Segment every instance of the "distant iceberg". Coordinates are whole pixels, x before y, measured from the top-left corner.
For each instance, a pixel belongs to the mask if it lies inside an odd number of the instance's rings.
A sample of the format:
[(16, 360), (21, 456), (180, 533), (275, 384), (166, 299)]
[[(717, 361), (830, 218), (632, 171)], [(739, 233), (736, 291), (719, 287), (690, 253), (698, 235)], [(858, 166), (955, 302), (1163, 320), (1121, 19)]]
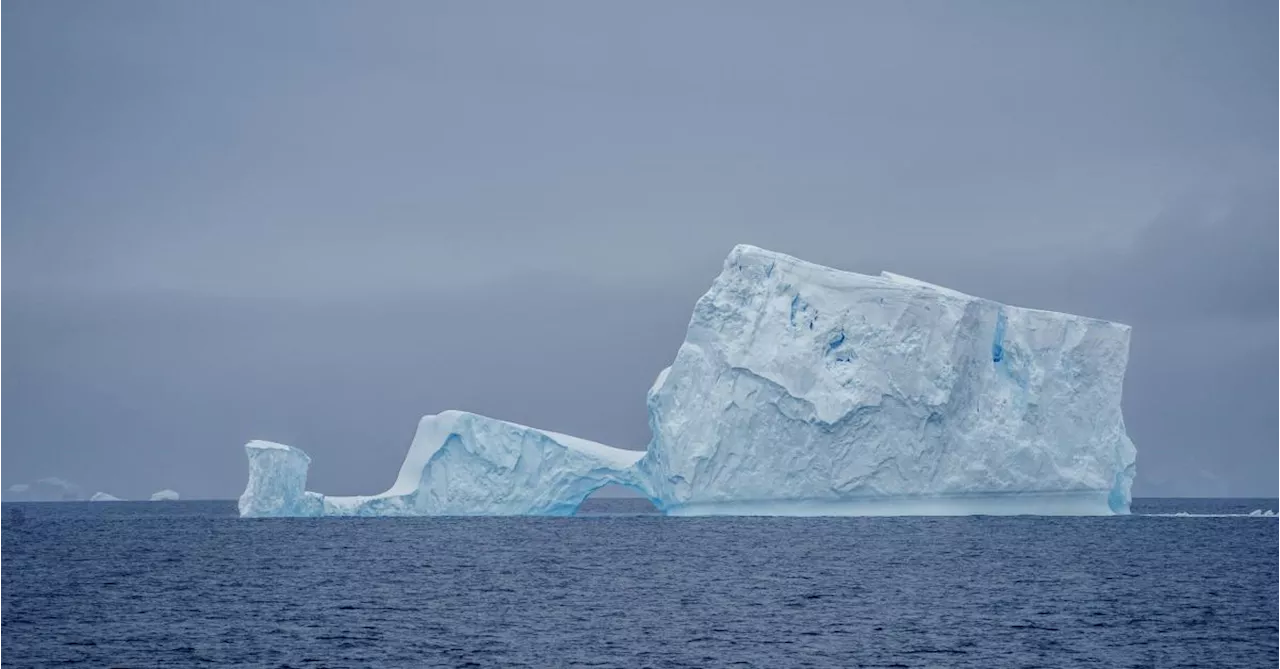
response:
[(94, 502), (114, 502), (123, 501), (122, 499), (104, 492), (96, 492), (90, 497), (89, 501)]
[(74, 483), (58, 477), (46, 477), (29, 484), (25, 483), (13, 484), (6, 491), (5, 499), (11, 501), (71, 501), (84, 500), (85, 496), (81, 487)]
[(180, 497), (179, 493), (170, 489), (165, 489), (153, 493), (150, 497), (150, 501), (177, 501)]
[(623, 449), (455, 410), (423, 418), (394, 485), (381, 495), (331, 498), (305, 490), (310, 458), (298, 448), (260, 441), (248, 443), (249, 482), (239, 504), (241, 516), (571, 514), (591, 492), (611, 482), (637, 490), (671, 515), (1128, 514), (1137, 452), (1126, 433), (1120, 404), (1131, 329), (1124, 325), (1059, 313), (1008, 306), (891, 273), (871, 276), (839, 271), (743, 244), (731, 252), (708, 292), (699, 299), (674, 363), (658, 375), (647, 400), (652, 437), (646, 452)]

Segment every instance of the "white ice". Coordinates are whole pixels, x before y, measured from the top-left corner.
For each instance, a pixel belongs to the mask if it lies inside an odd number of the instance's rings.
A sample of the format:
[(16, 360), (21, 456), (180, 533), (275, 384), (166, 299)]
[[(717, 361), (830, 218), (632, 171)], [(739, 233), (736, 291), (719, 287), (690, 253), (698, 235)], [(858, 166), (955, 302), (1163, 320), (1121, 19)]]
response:
[(96, 492), (91, 496), (89, 501), (94, 502), (110, 502), (123, 501), (122, 499), (104, 492)]
[(170, 489), (164, 489), (153, 493), (150, 497), (150, 501), (177, 501), (180, 497), (179, 493)]
[(250, 481), (240, 500), (241, 516), (393, 515), (570, 515), (589, 494), (610, 482), (635, 486), (631, 469), (644, 452), (614, 448), (594, 442), (460, 411), (448, 411), (422, 419), (394, 484), (380, 495), (348, 497), (326, 496), (304, 490), (309, 457), (299, 449), (266, 442), (250, 442), (246, 447), (250, 462)]
[(838, 271), (751, 246), (735, 246), (710, 289), (698, 302), (673, 365), (661, 372), (647, 395), (652, 437), (646, 454), (453, 410), (423, 419), (394, 484), (380, 495), (331, 498), (304, 490), (309, 459), (301, 450), (260, 441), (247, 444), (251, 477), (240, 503), (241, 515), (369, 515), (568, 514), (593, 490), (612, 482), (638, 490), (671, 515), (1092, 514), (1128, 513), (1136, 452), (1125, 431), (1120, 403), (1131, 329), (1124, 325), (1065, 314), (1008, 306), (894, 274), (871, 276)]
[(754, 513), (770, 514), (967, 513), (1107, 514), (1128, 512), (1136, 451), (1125, 432), (1120, 403), (1131, 329), (1124, 325), (1052, 312), (1011, 307), (896, 275), (868, 276), (835, 270), (747, 245), (735, 247), (709, 291), (699, 300), (674, 364), (660, 376), (648, 398), (653, 438), (639, 467), (661, 509), (675, 514)]

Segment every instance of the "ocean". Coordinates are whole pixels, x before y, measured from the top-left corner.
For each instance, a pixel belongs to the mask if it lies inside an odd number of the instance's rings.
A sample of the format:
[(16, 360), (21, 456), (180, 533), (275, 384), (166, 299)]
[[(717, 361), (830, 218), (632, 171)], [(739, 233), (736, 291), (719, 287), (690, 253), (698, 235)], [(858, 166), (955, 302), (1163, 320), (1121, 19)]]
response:
[(572, 518), (239, 519), (234, 502), (3, 503), (0, 664), (5, 667), (782, 667), (1275, 667), (1277, 663), (1277, 518), (1233, 515), (1278, 508), (1277, 500), (1138, 499), (1127, 517), (672, 518), (655, 515), (646, 500), (597, 498)]

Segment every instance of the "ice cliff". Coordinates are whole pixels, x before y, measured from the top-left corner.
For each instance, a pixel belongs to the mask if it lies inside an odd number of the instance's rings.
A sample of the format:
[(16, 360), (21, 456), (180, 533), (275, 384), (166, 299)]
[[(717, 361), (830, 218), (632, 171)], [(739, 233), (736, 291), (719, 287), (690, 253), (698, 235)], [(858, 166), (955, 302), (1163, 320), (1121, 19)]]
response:
[(386, 492), (373, 496), (337, 497), (304, 491), (310, 458), (299, 449), (258, 440), (245, 445), (250, 464), (249, 483), (239, 502), (241, 516), (396, 515), (571, 515), (589, 494), (610, 482), (634, 486), (634, 465), (644, 454), (461, 411), (448, 411), (422, 419), (394, 484)]
[(297, 448), (262, 441), (247, 444), (251, 476), (239, 506), (243, 516), (543, 514), (570, 515), (593, 490), (612, 482), (640, 490), (667, 514), (869, 515), (874, 514), (1127, 514), (1136, 452), (1125, 431), (1120, 402), (1129, 345), (1128, 326), (1059, 313), (1012, 307), (893, 274), (871, 276), (839, 271), (746, 245), (735, 247), (709, 290), (698, 302), (673, 364), (659, 375), (647, 397), (652, 437), (647, 452), (629, 451), (455, 410), (423, 418), (394, 485), (382, 494), (365, 497), (328, 497), (304, 490), (310, 458)]
[(699, 300), (673, 365), (661, 374), (647, 397), (653, 438), (638, 469), (661, 509), (674, 514), (1072, 513), (1127, 513), (1136, 451), (1126, 435), (1120, 405), (1130, 334), (1128, 326), (1058, 313), (1011, 307), (896, 275), (868, 276), (834, 270), (754, 247), (737, 246), (708, 292)]

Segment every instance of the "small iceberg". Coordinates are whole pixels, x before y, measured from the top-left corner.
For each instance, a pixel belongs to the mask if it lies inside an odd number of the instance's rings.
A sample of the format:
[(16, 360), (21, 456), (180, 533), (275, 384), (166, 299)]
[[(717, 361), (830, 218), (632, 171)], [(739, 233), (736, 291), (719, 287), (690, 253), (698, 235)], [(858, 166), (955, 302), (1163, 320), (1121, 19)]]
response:
[(180, 497), (179, 493), (170, 489), (165, 489), (154, 493), (150, 497), (150, 501), (177, 501)]
[(89, 501), (94, 502), (115, 502), (124, 501), (122, 499), (105, 492), (96, 492), (91, 497)]

